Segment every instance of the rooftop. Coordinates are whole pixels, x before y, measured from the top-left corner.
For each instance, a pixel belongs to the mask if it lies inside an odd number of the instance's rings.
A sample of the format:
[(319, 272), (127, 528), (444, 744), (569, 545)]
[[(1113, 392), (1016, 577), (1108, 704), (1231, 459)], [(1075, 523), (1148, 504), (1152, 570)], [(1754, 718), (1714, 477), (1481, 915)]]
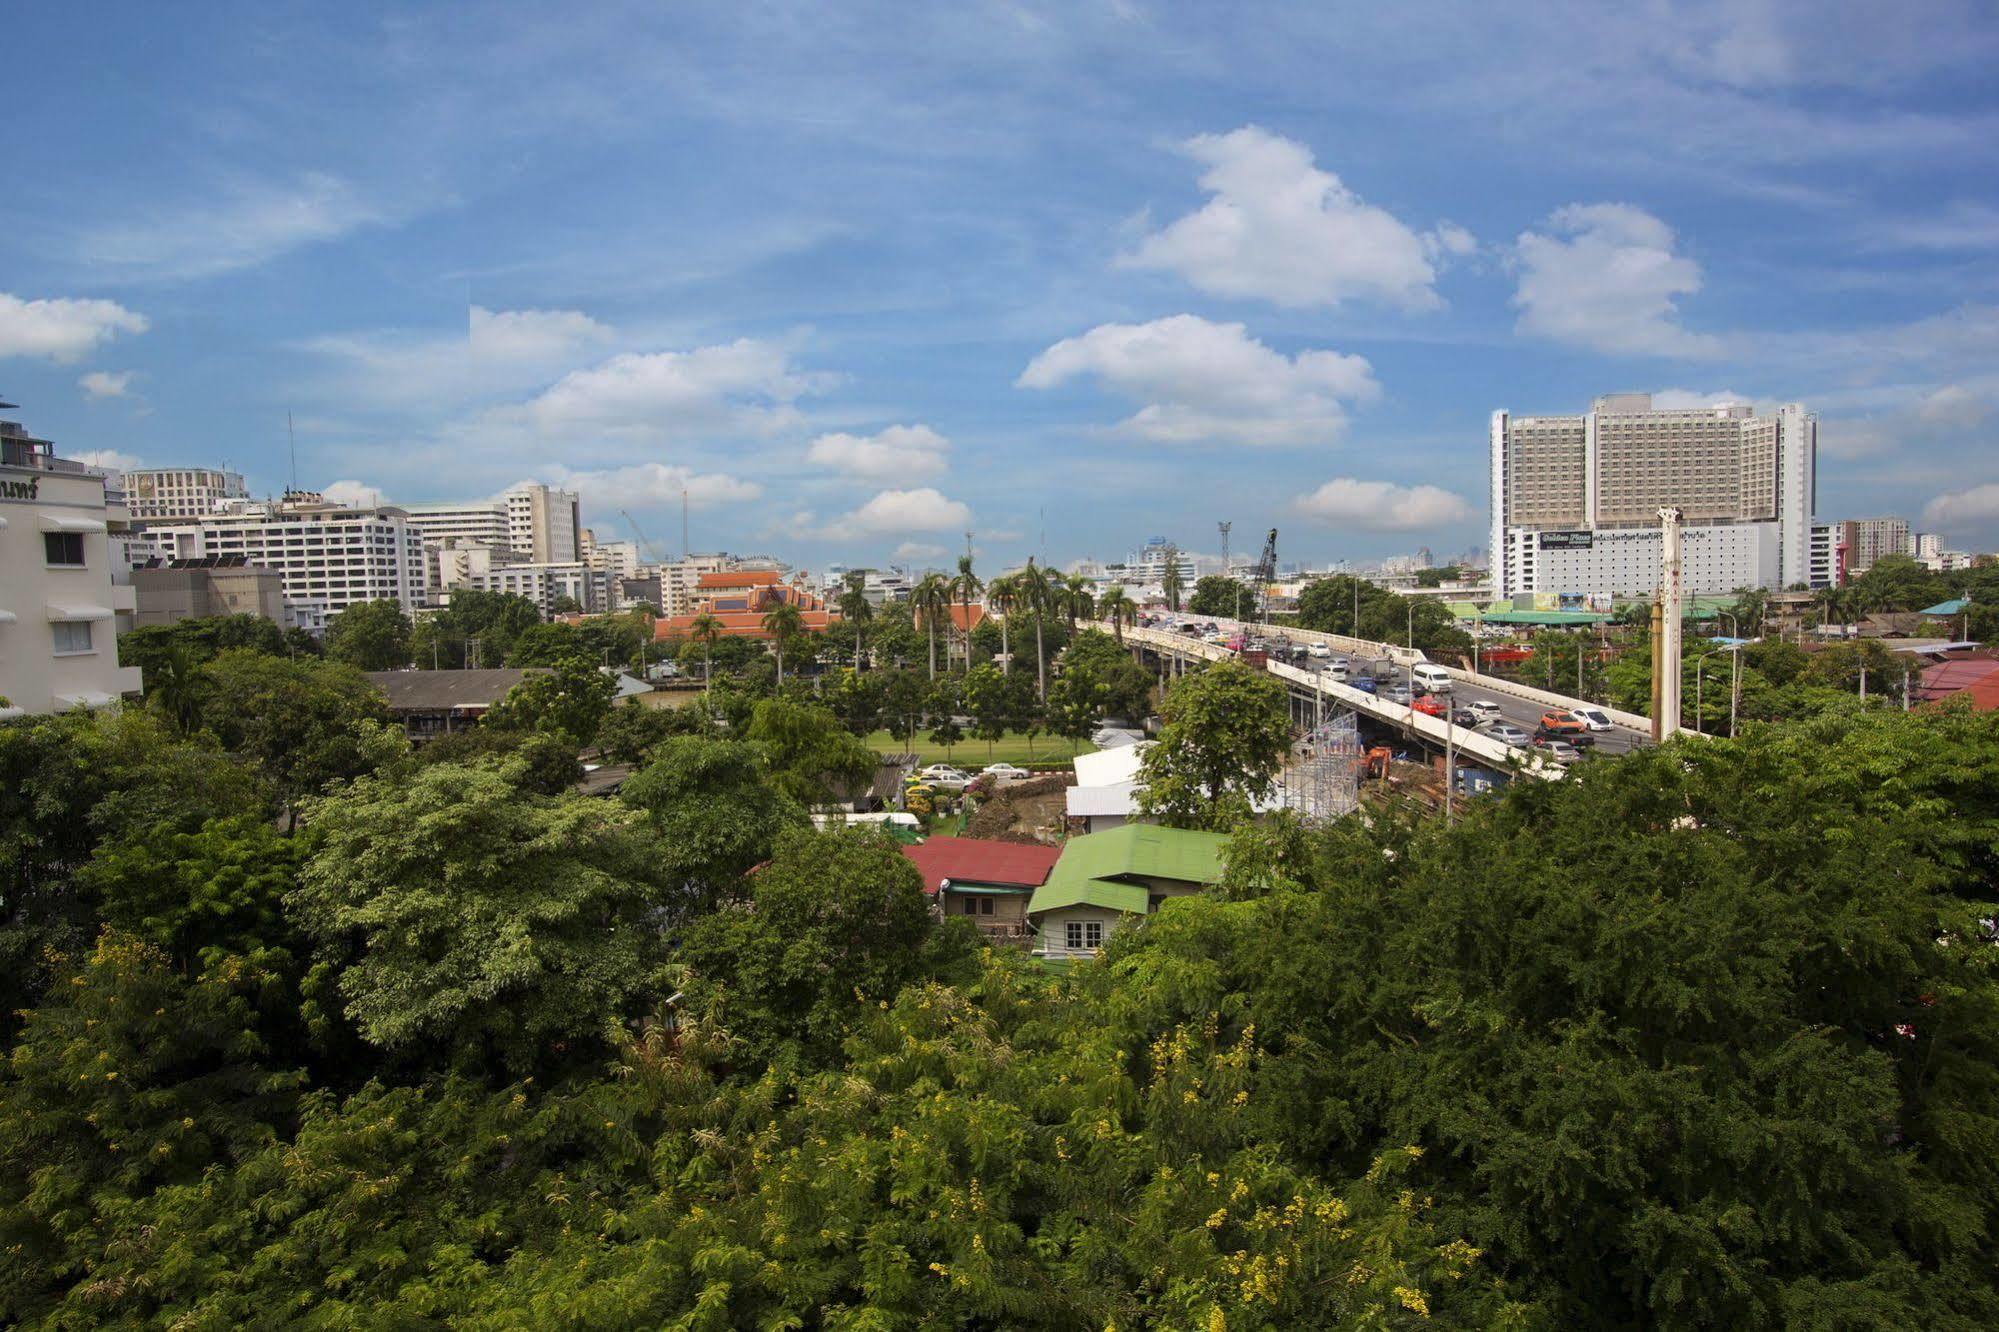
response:
[(411, 670), (366, 672), (366, 678), (386, 695), (391, 712), (419, 712), (486, 708), (496, 703), (528, 675), (546, 673), (546, 668), (500, 668), (459, 670)]
[(1223, 848), (1228, 840), (1220, 834), (1131, 823), (1118, 828), (1069, 839), (1049, 880), (1036, 891), (1029, 907), (1029, 914), (1079, 904), (1106, 906), (1116, 910), (1145, 912), (1149, 896), (1145, 883), (1127, 880), (1163, 879), (1205, 886), (1221, 876)]
[(934, 894), (944, 881), (1036, 889), (1046, 881), (1062, 855), (1062, 848), (979, 839), (941, 836), (929, 838), (920, 844), (903, 846), (903, 851), (923, 876), (925, 892)]

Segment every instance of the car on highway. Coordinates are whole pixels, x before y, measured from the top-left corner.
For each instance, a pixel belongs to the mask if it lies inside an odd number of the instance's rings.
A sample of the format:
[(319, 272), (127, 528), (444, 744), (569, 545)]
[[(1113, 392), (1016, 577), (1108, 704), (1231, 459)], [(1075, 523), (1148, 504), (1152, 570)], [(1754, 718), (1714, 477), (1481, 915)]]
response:
[(1347, 664), (1342, 661), (1336, 661), (1324, 667), (1320, 673), (1322, 679), (1336, 683), (1347, 683), (1349, 679), (1349, 670)]
[(1463, 710), (1474, 718), (1474, 724), (1500, 720), (1504, 714), (1497, 702), (1487, 699), (1477, 699), (1463, 705)]
[(1406, 706), (1411, 704), (1413, 695), (1407, 684), (1398, 681), (1380, 687), (1377, 694), (1387, 701)]
[(1011, 763), (997, 762), (982, 768), (982, 775), (989, 776), (997, 780), (1016, 780), (1025, 779), (1032, 776), (1027, 770)]
[(1359, 675), (1347, 682), (1352, 688), (1368, 694), (1374, 694), (1378, 691), (1375, 679), (1370, 675)]
[(1593, 706), (1579, 706), (1568, 709), (1571, 714), (1585, 723), (1591, 732), (1606, 732), (1613, 729), (1613, 724), (1607, 714), (1600, 708)]
[(1539, 723), (1539, 729), (1547, 734), (1566, 738), (1581, 734), (1587, 734), (1591, 728), (1585, 721), (1565, 710), (1554, 710), (1543, 713)]
[(1434, 695), (1425, 695), (1418, 698), (1410, 705), (1414, 711), (1440, 719), (1449, 719), (1451, 710), (1446, 702)]
[(1453, 678), (1447, 668), (1431, 663), (1419, 663), (1411, 667), (1411, 679), (1415, 686), (1429, 693), (1444, 693), (1453, 691), (1454, 683)]
[(1596, 738), (1585, 729), (1580, 731), (1551, 729), (1543, 726), (1536, 728), (1534, 735), (1537, 743), (1544, 740), (1560, 740), (1579, 748), (1589, 748), (1595, 746)]
[(1480, 733), (1505, 744), (1517, 747), (1526, 747), (1530, 742), (1530, 737), (1524, 730), (1510, 723), (1499, 721), (1486, 724), (1478, 729)]
[(1536, 750), (1564, 765), (1579, 761), (1583, 756), (1583, 752), (1567, 741), (1557, 738), (1537, 737), (1533, 744)]
[(1331, 648), (1326, 644), (1316, 641), (1307, 644), (1305, 649), (1308, 655), (1314, 658), (1328, 658), (1332, 655)]
[(968, 774), (948, 764), (933, 764), (918, 771), (915, 775), (917, 779), (940, 790), (962, 790), (971, 780)]

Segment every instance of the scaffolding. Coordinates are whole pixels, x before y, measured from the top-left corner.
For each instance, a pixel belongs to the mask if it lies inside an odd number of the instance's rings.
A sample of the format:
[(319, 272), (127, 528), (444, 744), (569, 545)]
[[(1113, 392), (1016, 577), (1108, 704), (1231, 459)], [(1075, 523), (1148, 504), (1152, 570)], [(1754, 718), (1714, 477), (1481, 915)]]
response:
[(1357, 806), (1362, 755), (1355, 714), (1340, 708), (1327, 716), (1297, 744), (1297, 758), (1284, 778), (1281, 805), (1309, 824), (1326, 823), (1352, 812)]

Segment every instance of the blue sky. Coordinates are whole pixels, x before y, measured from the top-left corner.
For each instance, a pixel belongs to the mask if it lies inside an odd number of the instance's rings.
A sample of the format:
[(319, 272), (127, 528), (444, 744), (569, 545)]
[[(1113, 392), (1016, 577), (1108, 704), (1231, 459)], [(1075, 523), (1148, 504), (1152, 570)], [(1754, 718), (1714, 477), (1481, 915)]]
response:
[(261, 493), (287, 484), (286, 412), (295, 420), (301, 484), (404, 501), (474, 497), (526, 478), (575, 484), (600, 535), (623, 537), (628, 507), (663, 546), (677, 545), (680, 492), (690, 492), (696, 547), (772, 551), (801, 562), (942, 558), (975, 532), (982, 563), (1117, 556), (1155, 533), (1212, 551), (1215, 520), (1282, 529), (1281, 554), (1311, 562), (1480, 544), (1489, 411), (1575, 411), (1606, 390), (1804, 402), (1821, 414), (1821, 517), (1901, 513), (1960, 547), (1999, 547), (1999, 16), (1983, 3), (1161, 4), (1142, 0), (952, 4), (28, 6), (9, 16), (9, 176), (0, 208), (0, 392), (69, 455), (239, 467)]

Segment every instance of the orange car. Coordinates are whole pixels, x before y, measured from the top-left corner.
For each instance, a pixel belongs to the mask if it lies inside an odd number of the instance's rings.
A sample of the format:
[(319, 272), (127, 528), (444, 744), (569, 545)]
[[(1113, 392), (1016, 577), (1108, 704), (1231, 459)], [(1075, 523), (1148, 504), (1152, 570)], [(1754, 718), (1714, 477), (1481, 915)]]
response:
[(1589, 729), (1586, 723), (1565, 711), (1551, 711), (1543, 714), (1539, 725), (1542, 732), (1551, 736), (1570, 737), (1579, 734), (1587, 734)]

